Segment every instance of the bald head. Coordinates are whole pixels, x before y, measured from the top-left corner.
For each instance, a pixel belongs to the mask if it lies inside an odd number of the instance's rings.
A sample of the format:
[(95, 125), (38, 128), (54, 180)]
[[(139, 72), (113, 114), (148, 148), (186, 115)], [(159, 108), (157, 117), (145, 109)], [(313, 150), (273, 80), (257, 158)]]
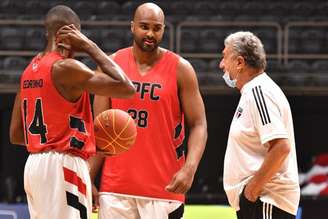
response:
[(156, 52), (161, 41), (163, 37), (165, 25), (164, 22), (164, 13), (161, 8), (157, 5), (153, 3), (143, 3), (136, 9), (133, 20), (131, 23), (131, 30), (133, 35), (134, 41), (133, 47), (141, 49), (144, 52)]
[(56, 34), (56, 33), (61, 27), (66, 25), (73, 24), (79, 29), (80, 29), (80, 20), (77, 14), (70, 8), (61, 4), (50, 9), (47, 14), (45, 18), (45, 27), (47, 31), (48, 35), (52, 36)]
[(162, 9), (157, 5), (153, 3), (144, 3), (137, 7), (133, 19), (134, 22), (142, 20), (152, 20), (163, 24), (164, 22), (164, 13)]

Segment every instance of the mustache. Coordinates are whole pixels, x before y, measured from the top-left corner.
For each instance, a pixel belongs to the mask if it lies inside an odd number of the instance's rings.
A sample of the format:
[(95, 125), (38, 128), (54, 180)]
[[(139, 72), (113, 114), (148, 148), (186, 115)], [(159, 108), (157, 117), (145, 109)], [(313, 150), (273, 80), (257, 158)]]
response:
[(147, 37), (142, 39), (144, 40), (142, 41), (150, 41), (155, 43), (158, 41), (154, 38), (151, 38)]

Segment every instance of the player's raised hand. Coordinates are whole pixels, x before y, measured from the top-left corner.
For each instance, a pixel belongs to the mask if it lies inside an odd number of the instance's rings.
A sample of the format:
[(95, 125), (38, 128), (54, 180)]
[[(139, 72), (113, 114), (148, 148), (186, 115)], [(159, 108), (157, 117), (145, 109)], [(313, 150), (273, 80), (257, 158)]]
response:
[(77, 52), (83, 52), (87, 50), (93, 42), (89, 39), (82, 33), (72, 24), (68, 25), (66, 25), (59, 29), (56, 34), (56, 41), (58, 46), (61, 46), (69, 50), (73, 50)]
[(185, 194), (190, 188), (192, 184), (194, 176), (193, 172), (189, 169), (185, 167), (183, 167), (172, 177), (171, 182), (167, 185), (165, 189), (170, 192), (177, 193)]

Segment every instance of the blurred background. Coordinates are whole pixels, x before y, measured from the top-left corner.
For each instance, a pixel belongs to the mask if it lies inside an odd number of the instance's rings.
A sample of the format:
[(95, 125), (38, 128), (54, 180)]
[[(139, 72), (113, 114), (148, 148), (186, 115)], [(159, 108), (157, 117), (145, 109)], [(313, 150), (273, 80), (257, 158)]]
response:
[[(223, 161), (230, 123), (239, 99), (239, 93), (226, 87), (218, 66), (221, 56), (224, 38), (230, 33), (240, 30), (248, 30), (254, 32), (262, 41), (266, 49), (268, 65), (266, 71), (283, 89), (290, 103), (293, 115), (302, 194), (298, 219), (328, 219), (328, 146), (327, 142), (328, 130), (328, 2), (324, 0), (301, 1), (293, 0), (205, 0), (201, 1), (191, 0), (155, 1), (166, 13), (166, 29), (162, 46), (176, 52), (190, 61), (195, 68), (206, 107), (209, 137), (206, 150), (200, 165), (192, 188), (187, 197), (187, 203), (192, 206), (196, 204), (207, 205), (227, 205), (222, 183)], [(0, 157), (0, 218), (17, 218), (25, 218), (26, 202), (23, 186), (23, 174), (24, 164), (28, 155), (25, 148), (9, 144), (9, 125), (12, 108), (21, 73), (34, 55), (43, 50), (45, 43), (43, 24), (43, 18), (50, 8), (58, 4), (64, 4), (71, 7), (82, 19), (82, 32), (99, 45), (104, 51), (111, 53), (120, 48), (131, 45), (130, 21), (136, 6), (146, 1), (109, 1), (101, 0), (85, 1), (71, 0), (67, 1), (57, 0), (0, 0)], [(94, 69), (96, 64), (82, 53), (77, 58)], [(194, 217), (198, 214), (193, 212), (194, 218), (210, 219), (215, 217), (204, 214)], [(220, 215), (223, 219), (231, 217)]]

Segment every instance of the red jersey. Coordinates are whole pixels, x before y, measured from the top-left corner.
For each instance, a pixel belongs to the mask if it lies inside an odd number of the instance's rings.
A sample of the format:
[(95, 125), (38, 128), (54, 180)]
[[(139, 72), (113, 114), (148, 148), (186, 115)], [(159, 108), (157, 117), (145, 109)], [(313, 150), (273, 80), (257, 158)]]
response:
[(117, 52), (114, 60), (127, 74), (134, 84), (137, 92), (132, 98), (126, 99), (112, 99), (112, 108), (117, 108), (126, 111), (134, 118), (137, 125), (137, 136), (136, 141), (129, 151), (117, 156), (107, 157), (104, 165), (100, 190), (103, 192), (109, 192), (162, 199), (184, 201), (184, 195), (167, 192), (165, 188), (170, 182), (174, 174), (181, 169), (185, 161), (182, 144), (184, 137), (184, 126), (183, 113), (180, 107), (177, 84), (177, 65), (179, 61), (179, 57), (172, 52), (166, 51), (158, 62), (143, 77), (139, 72), (132, 52), (132, 48), (126, 48)]
[(63, 58), (58, 52), (52, 52), (42, 56), (36, 56), (22, 74), (20, 85), (21, 110), (22, 114), (25, 139), (28, 151), (34, 153), (52, 150), (60, 152), (70, 153), (81, 157), (87, 159), (91, 154), (95, 153), (95, 141), (94, 136), (93, 121), (90, 102), (88, 93), (84, 92), (78, 100), (74, 103), (68, 101), (58, 92), (53, 83), (51, 70), (54, 63)]

